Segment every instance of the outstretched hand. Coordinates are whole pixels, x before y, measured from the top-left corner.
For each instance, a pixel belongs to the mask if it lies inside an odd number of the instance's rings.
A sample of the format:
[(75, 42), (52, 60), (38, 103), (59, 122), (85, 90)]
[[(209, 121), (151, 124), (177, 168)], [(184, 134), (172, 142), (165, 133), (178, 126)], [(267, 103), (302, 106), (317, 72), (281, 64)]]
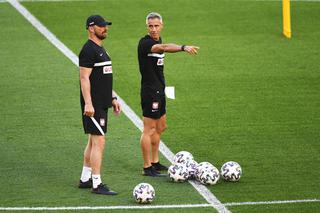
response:
[(199, 49), (201, 48), (197, 46), (185, 46), (184, 51), (192, 55), (193, 55), (197, 54)]

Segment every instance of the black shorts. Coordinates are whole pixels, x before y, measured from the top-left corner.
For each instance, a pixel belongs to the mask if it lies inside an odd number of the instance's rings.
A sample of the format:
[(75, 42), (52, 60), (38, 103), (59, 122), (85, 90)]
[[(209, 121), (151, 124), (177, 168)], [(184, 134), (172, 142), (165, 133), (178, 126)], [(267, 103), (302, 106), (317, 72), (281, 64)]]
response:
[(145, 95), (141, 95), (141, 105), (143, 113), (143, 116), (146, 117), (154, 119), (158, 119), (164, 115), (165, 113), (166, 115), (166, 100), (164, 94), (162, 95), (156, 94), (150, 95), (152, 94), (143, 94)]
[[(95, 113), (94, 112), (94, 117), (97, 122), (100, 126), (104, 133), (108, 132), (107, 131), (107, 127), (108, 109), (102, 109), (98, 107), (94, 107)], [(102, 135), (98, 128), (95, 125), (91, 119), (91, 118), (85, 115), (83, 115), (84, 108), (82, 105), (82, 115), (83, 127), (85, 134), (100, 135)]]

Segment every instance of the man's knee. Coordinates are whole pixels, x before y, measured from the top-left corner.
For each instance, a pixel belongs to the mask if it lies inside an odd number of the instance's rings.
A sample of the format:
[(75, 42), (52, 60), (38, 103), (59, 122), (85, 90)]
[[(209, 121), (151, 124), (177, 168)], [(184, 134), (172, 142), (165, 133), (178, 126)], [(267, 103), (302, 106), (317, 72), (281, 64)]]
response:
[(157, 129), (157, 133), (160, 134), (164, 132), (166, 130), (167, 126), (166, 124), (162, 124), (158, 126)]
[(156, 134), (157, 130), (156, 126), (148, 126), (146, 127), (145, 125), (143, 132), (145, 134), (151, 137), (152, 136), (155, 134)]
[(104, 136), (100, 135), (91, 135), (92, 142), (93, 146), (94, 146), (102, 150), (104, 149), (105, 145), (105, 140)]
[(158, 134), (160, 134), (164, 132), (167, 127), (166, 120), (166, 115), (164, 115), (158, 120), (157, 125), (157, 130)]

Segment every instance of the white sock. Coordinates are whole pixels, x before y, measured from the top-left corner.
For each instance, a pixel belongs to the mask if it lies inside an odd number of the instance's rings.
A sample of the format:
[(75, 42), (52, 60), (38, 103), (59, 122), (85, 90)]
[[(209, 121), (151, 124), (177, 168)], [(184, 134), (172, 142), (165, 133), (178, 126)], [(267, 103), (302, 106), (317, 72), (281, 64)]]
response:
[(82, 172), (80, 180), (83, 182), (84, 182), (88, 181), (91, 177), (92, 169), (90, 167), (86, 167), (84, 166), (82, 170)]
[(97, 188), (99, 184), (101, 184), (102, 183), (100, 174), (96, 175), (92, 175), (93, 187), (93, 188)]

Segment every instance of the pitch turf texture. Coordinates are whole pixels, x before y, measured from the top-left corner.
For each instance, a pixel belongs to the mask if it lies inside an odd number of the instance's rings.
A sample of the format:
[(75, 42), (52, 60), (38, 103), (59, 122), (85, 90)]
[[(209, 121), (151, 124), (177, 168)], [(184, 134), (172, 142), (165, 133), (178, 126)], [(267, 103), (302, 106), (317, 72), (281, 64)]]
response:
[[(201, 49), (198, 55), (193, 57), (183, 53), (166, 54), (165, 69), (167, 85), (176, 87), (176, 100), (167, 100), (168, 129), (162, 138), (168, 147), (175, 153), (182, 150), (190, 151), (198, 162), (209, 161), (219, 168), (225, 162), (231, 160), (239, 162), (243, 169), (243, 177), (239, 183), (222, 182), (209, 188), (222, 203), (235, 202), (310, 199), (320, 199), (320, 143), (320, 67), (319, 63), (320, 51), (320, 2), (291, 2), (293, 38), (289, 40), (281, 36), (282, 26), (281, 1), (168, 1), (114, 1), (68, 2), (22, 2), (24, 6), (77, 55), (86, 39), (85, 20), (89, 14), (102, 14), (113, 22), (105, 46), (112, 57), (115, 90), (137, 114), (141, 115), (139, 100), (140, 78), (137, 61), (137, 42), (146, 32), (144, 21), (146, 14), (151, 11), (158, 11), (163, 15), (165, 24), (162, 35), (164, 42), (199, 45)], [(0, 207), (47, 206), (103, 206), (136, 205), (131, 196), (133, 187), (140, 182), (148, 182), (154, 186), (157, 195), (153, 205), (188, 204), (207, 203), (189, 183), (175, 184), (163, 178), (141, 177), (142, 159), (139, 143), (140, 131), (123, 115), (117, 118), (109, 115), (109, 129), (103, 167), (103, 180), (120, 193), (117, 197), (94, 196), (87, 190), (78, 190), (76, 186), (81, 171), (82, 153), (86, 143), (86, 137), (83, 133), (80, 119), (78, 69), (7, 3), (0, 3), (0, 66), (0, 110), (1, 116), (0, 133), (0, 178), (1, 182)], [(311, 203), (243, 206), (227, 207), (233, 212), (316, 212), (320, 207), (318, 203)], [(154, 212), (204, 212), (213, 211), (212, 207), (193, 209), (166, 209), (144, 210)], [(139, 210), (112, 210), (116, 212), (143, 211)], [(162, 155), (161, 162), (168, 163)]]

